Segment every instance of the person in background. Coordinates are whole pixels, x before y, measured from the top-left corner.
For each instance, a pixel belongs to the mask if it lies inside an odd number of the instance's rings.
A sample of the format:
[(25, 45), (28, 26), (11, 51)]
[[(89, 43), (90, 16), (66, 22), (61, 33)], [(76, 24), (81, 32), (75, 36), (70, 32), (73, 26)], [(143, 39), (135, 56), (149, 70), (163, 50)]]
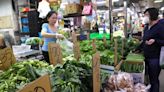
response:
[(62, 35), (57, 33), (57, 29), (58, 29), (56, 24), (57, 22), (57, 13), (53, 11), (51, 11), (47, 14), (47, 18), (46, 16), (48, 23), (44, 23), (42, 26), (41, 35), (42, 35), (44, 39), (44, 43), (42, 47), (43, 56), (44, 56), (46, 62), (49, 63), (50, 63), (49, 59), (48, 50), (48, 43), (51, 42), (56, 42), (57, 39), (62, 39), (65, 37)]
[(143, 40), (141, 44), (140, 49), (142, 49), (143, 50), (145, 59), (146, 71), (148, 71), (148, 73), (150, 81), (151, 87), (150, 92), (159, 92), (160, 83), (159, 82), (159, 75), (161, 70), (159, 62), (160, 54), (161, 47), (164, 46), (164, 25), (163, 27), (164, 23), (161, 21), (160, 21), (158, 17), (159, 13), (158, 9), (154, 8), (149, 8), (145, 10), (144, 15), (144, 21), (147, 26), (145, 26), (144, 31), (143, 39), (141, 40)]

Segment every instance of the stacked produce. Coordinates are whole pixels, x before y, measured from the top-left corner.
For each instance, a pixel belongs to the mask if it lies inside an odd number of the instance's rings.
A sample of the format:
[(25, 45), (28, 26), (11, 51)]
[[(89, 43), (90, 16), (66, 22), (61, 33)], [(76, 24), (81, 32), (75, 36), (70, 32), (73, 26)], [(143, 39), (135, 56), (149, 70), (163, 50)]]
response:
[[(95, 42), (96, 48), (100, 53), (100, 58), (101, 64), (109, 65), (113, 65), (114, 63), (113, 59), (114, 61), (114, 52), (106, 48), (108, 47), (105, 47), (103, 41), (97, 41)], [(92, 60), (92, 55), (96, 52), (93, 51), (92, 42), (92, 41), (87, 40), (85, 41), (80, 42), (80, 48), (81, 56), (80, 61), (83, 62), (84, 61), (86, 63), (91, 66), (93, 64), (90, 62), (88, 62)]]
[(53, 70), (53, 67), (48, 65), (48, 64), (41, 61), (35, 60), (36, 61), (29, 60), (31, 61), (26, 61), (17, 63), (12, 66), (9, 70), (5, 71), (4, 72), (0, 74), (0, 92), (15, 92), (20, 89), (24, 87), (27, 84), (33, 81), (43, 75), (49, 73)]
[(144, 58), (142, 54), (130, 53), (129, 53), (126, 58), (126, 59), (121, 68), (122, 71), (132, 73), (139, 73), (143, 72), (144, 68)]
[(42, 40), (40, 38), (36, 37), (30, 37), (32, 38), (28, 38), (25, 43), (28, 45), (35, 45), (42, 44)]
[(124, 72), (116, 74), (110, 76), (105, 82), (103, 85), (103, 91), (106, 92), (112, 92), (116, 91), (123, 92), (148, 92), (148, 88), (149, 90), (150, 86), (147, 87), (143, 84), (137, 83), (139, 84), (134, 85), (133, 78), (129, 73), (122, 73)]
[(44, 62), (36, 60), (29, 60), (31, 61), (27, 61), (19, 62), (15, 64), (8, 70), (0, 74), (0, 92), (15, 92), (19, 90), (29, 83), (44, 75), (48, 73), (50, 75), (51, 79), (52, 91), (55, 92), (91, 92), (92, 90), (92, 68), (83, 63), (80, 63), (76, 61), (68, 61), (63, 65), (56, 65), (55, 67)]
[(76, 62), (78, 61), (69, 61), (67, 62), (63, 65), (57, 65), (52, 74), (52, 75), (51, 79), (52, 83), (53, 92), (92, 92), (92, 71), (91, 67), (87, 66), (88, 65), (81, 63)]

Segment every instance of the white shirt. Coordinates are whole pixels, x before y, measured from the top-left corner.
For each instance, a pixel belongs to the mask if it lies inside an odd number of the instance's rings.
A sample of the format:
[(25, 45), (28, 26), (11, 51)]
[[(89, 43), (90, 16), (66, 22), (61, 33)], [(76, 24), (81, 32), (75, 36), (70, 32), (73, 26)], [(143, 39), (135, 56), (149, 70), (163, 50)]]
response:
[(47, 15), (49, 11), (51, 11), (49, 4), (46, 0), (41, 0), (43, 1), (39, 2), (38, 10), (39, 14), (39, 18), (45, 18)]

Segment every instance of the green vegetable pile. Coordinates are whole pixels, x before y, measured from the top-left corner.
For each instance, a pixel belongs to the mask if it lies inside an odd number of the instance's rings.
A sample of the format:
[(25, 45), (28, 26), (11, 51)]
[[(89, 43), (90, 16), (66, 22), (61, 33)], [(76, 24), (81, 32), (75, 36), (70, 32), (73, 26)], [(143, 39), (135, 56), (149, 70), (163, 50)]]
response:
[(130, 73), (142, 73), (144, 69), (144, 65), (140, 64), (130, 64), (126, 62), (125, 61), (121, 68), (122, 71)]
[(32, 37), (28, 39), (27, 39), (25, 43), (28, 45), (37, 45), (42, 43), (42, 40), (40, 38), (36, 37)]
[(135, 73), (139, 73), (143, 72), (144, 68), (144, 56), (141, 54), (129, 53), (126, 58), (126, 59), (123, 64), (121, 68), (122, 71), (127, 72)]
[(31, 60), (30, 61), (26, 61), (17, 63), (12, 66), (9, 70), (5, 71), (4, 72), (0, 74), (0, 92), (15, 92), (25, 86), (26, 84), (31, 82), (43, 75), (49, 73), (53, 70), (53, 67), (48, 65), (48, 64), (41, 61), (35, 60), (36, 61)]
[(91, 67), (87, 66), (88, 65), (81, 63), (76, 62), (78, 61), (68, 61), (63, 65), (57, 65), (52, 74), (51, 78), (52, 84), (52, 88), (53, 92), (92, 92), (92, 71)]

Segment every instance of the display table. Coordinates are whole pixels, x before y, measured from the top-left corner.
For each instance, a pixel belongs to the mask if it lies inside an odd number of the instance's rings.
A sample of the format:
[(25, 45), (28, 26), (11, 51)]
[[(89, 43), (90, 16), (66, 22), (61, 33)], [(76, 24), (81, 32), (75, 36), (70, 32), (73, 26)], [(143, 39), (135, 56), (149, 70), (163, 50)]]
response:
[(42, 56), (41, 51), (37, 50), (29, 50), (31, 51), (21, 52), (23, 53), (20, 52), (16, 54), (15, 55), (15, 56), (17, 60), (17, 61), (21, 61), (29, 59), (33, 60), (32, 59), (44, 60), (43, 59), (43, 54)]

